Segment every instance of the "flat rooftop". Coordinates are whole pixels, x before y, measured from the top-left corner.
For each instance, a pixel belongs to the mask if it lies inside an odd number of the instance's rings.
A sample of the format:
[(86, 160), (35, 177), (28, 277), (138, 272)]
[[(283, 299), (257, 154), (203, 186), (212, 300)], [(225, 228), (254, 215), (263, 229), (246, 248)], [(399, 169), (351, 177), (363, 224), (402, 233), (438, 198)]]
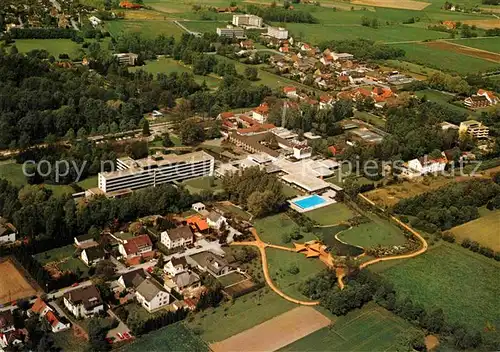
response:
[(281, 177), (285, 182), (292, 183), (310, 192), (321, 190), (327, 188), (331, 186), (331, 184), (320, 179), (309, 175), (299, 174), (288, 174)]
[(149, 156), (145, 158), (135, 160), (129, 157), (117, 158), (129, 168), (126, 170), (99, 173), (105, 177), (114, 177), (137, 173), (138, 172), (144, 170), (156, 168), (171, 164), (186, 163), (193, 163), (206, 160), (215, 160), (212, 156), (203, 151), (194, 152), (180, 155), (174, 154), (162, 154), (158, 153), (152, 156)]

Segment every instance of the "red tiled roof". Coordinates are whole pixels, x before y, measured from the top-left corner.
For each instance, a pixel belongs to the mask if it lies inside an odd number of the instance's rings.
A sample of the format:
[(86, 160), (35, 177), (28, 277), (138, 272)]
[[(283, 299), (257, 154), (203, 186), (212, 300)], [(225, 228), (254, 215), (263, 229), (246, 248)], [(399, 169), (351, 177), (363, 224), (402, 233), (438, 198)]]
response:
[(125, 250), (125, 251), (128, 255), (131, 254), (139, 253), (141, 250), (141, 248), (148, 247), (152, 246), (152, 243), (148, 235), (140, 235), (129, 240), (123, 245)]
[(40, 314), (47, 306), (47, 305), (39, 296), (31, 308), (32, 311), (38, 314)]
[(267, 103), (263, 103), (253, 110), (253, 111), (258, 113), (261, 114), (267, 114), (269, 110), (269, 107)]
[(197, 231), (203, 231), (208, 230), (209, 227), (207, 221), (199, 216), (197, 214), (186, 219), (187, 223), (191, 226), (195, 226), (197, 229)]
[(296, 92), (297, 89), (294, 87), (287, 86), (289, 87), (284, 87), (283, 90), (284, 93), (295, 92)]
[(223, 119), (228, 118), (234, 117), (235, 116), (233, 112), (223, 112), (220, 114)]

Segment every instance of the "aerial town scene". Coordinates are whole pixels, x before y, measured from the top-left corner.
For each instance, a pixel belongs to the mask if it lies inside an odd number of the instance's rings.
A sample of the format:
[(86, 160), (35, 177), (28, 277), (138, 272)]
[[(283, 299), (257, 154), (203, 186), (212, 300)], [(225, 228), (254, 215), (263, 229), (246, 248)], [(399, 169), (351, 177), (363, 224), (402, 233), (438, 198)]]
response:
[(500, 351), (500, 0), (0, 0), (0, 352), (103, 352), (177, 351), (181, 352), (418, 351)]

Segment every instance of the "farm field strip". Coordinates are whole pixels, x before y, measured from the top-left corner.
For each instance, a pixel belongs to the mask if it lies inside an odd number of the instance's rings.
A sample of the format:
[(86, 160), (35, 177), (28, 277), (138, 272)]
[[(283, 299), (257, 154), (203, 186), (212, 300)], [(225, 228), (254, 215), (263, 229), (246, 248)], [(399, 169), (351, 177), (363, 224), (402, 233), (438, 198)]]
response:
[(365, 5), (369, 6), (390, 8), (397, 9), (418, 10), (422, 10), (431, 4), (427, 2), (408, 0), (381, 0), (383, 1), (377, 0), (354, 0), (350, 3), (358, 5)]
[(475, 241), (484, 246), (491, 248), (495, 251), (500, 251), (500, 239), (499, 235), (500, 223), (500, 210), (497, 210), (479, 218), (455, 227), (450, 230), (459, 240), (469, 239)]
[(438, 41), (434, 42), (428, 42), (423, 44), (431, 48), (448, 51), (455, 52), (461, 54), (486, 60), (498, 63), (500, 63), (500, 54), (495, 53), (479, 49), (469, 47), (452, 42), (442, 41)]
[(318, 311), (311, 307), (298, 307), (289, 311), (252, 328), (231, 337), (225, 340), (211, 345), (211, 349), (215, 352), (244, 351), (274, 351), (298, 340), (318, 330), (327, 326), (331, 323), (330, 319), (323, 315)]

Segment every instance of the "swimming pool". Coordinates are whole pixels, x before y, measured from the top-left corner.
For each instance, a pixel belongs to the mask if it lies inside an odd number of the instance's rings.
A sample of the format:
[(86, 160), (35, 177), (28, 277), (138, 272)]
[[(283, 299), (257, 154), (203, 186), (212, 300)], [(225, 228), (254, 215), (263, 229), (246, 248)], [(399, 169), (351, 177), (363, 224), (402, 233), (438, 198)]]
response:
[(315, 194), (305, 198), (299, 200), (293, 201), (293, 203), (302, 209), (306, 209), (315, 207), (322, 204), (326, 203), (327, 201), (321, 197)]

